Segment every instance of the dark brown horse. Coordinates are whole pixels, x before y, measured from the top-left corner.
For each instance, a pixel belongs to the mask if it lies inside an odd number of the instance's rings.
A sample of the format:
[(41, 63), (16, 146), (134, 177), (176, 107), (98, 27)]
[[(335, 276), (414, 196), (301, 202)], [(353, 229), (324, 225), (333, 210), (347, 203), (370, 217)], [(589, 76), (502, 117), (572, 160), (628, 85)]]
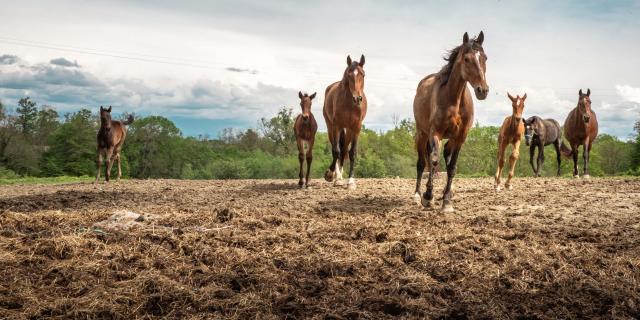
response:
[[(442, 210), (449, 213), (454, 210), (451, 202), (452, 194), (451, 189), (452, 181), (456, 171), (456, 164), (460, 150), (473, 123), (473, 101), (467, 83), (471, 84), (478, 99), (483, 100), (487, 97), (489, 90), (485, 77), (487, 57), (482, 47), (484, 36), (482, 30), (476, 39), (470, 39), (466, 32), (463, 37), (463, 43), (450, 52), (449, 57), (444, 59), (448, 62), (438, 73), (429, 75), (419, 83), (414, 101), (414, 115), (416, 123), (416, 135), (415, 140), (418, 153), (417, 170), (417, 179), (415, 193), (416, 200), (420, 200), (423, 206), (428, 207), (433, 205), (433, 180), (439, 159), (439, 144), (441, 139), (449, 139), (444, 147), (445, 162), (447, 169), (447, 182), (444, 192)], [(430, 169), (426, 192), (421, 196), (420, 191), (421, 177), (428, 159)]]
[(591, 109), (590, 88), (585, 95), (580, 88), (578, 105), (570, 112), (565, 121), (564, 126), (564, 135), (571, 147), (570, 151), (565, 145), (561, 145), (561, 151), (566, 156), (573, 156), (574, 168), (573, 173), (574, 177), (578, 178), (578, 147), (583, 144), (583, 153), (584, 165), (583, 178), (589, 178), (589, 155), (592, 145), (598, 134), (598, 124), (596, 114)]
[(334, 182), (335, 186), (343, 185), (342, 176), (343, 165), (348, 151), (350, 165), (348, 185), (349, 189), (355, 189), (354, 168), (357, 152), (357, 145), (361, 127), (367, 111), (367, 101), (364, 91), (364, 79), (365, 73), (363, 69), (365, 58), (362, 54), (360, 61), (352, 61), (351, 57), (347, 56), (347, 66), (343, 74), (342, 80), (334, 83), (326, 88), (323, 112), (327, 127), (329, 140), (332, 146), (332, 152), (333, 160), (329, 168), (325, 173), (325, 180)]
[[(557, 165), (557, 176), (560, 176), (561, 171), (561, 150), (560, 150), (562, 135), (559, 123), (553, 119), (543, 119), (537, 116), (533, 116), (525, 120), (525, 142), (527, 146), (530, 146), (530, 163), (534, 173), (534, 177), (540, 177), (544, 161), (544, 147), (553, 143), (556, 151)], [(538, 155), (536, 163), (534, 163), (534, 159), (536, 148), (538, 149)]]
[[(299, 93), (300, 103), (303, 112), (296, 118), (294, 125), (294, 131), (296, 138), (297, 145), (299, 153), (299, 162), (300, 166), (299, 173), (299, 186), (309, 188), (310, 175), (310, 171), (313, 158), (313, 149), (317, 127), (317, 123), (311, 111), (312, 100), (316, 97), (316, 92), (311, 95)], [(306, 156), (307, 168), (306, 177), (303, 176), (303, 166)], [(305, 143), (307, 148), (306, 153), (305, 152)]]
[(524, 107), (524, 102), (527, 97), (526, 93), (521, 97), (518, 95), (514, 97), (507, 93), (508, 98), (512, 101), (512, 115), (505, 118), (501, 127), (498, 140), (499, 146), (497, 160), (497, 170), (495, 176), (495, 190), (499, 192), (501, 188), (500, 183), (504, 162), (505, 151), (508, 145), (512, 145), (512, 150), (509, 159), (509, 164), (510, 166), (507, 180), (505, 183), (505, 188), (512, 191), (512, 186), (511, 181), (514, 175), (516, 162), (519, 158), (519, 148), (522, 136), (525, 130), (522, 118), (522, 114)]
[(118, 165), (118, 171), (117, 180), (120, 180), (121, 176), (121, 161), (120, 152), (125, 139), (126, 138), (127, 130), (125, 126), (130, 124), (135, 120), (131, 114), (126, 121), (117, 121), (111, 120), (111, 113), (112, 107), (104, 108), (101, 105), (100, 110), (100, 117), (101, 123), (100, 128), (97, 134), (97, 171), (95, 183), (99, 181), (103, 156), (106, 158), (106, 166), (105, 181), (109, 183), (113, 161), (117, 159)]

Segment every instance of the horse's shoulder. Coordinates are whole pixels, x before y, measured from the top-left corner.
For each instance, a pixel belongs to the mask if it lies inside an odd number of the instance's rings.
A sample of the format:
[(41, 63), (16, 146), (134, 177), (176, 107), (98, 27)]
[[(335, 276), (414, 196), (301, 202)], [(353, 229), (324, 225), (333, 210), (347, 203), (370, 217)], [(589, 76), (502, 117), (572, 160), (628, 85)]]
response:
[(428, 75), (421, 80), (418, 85), (418, 87), (422, 87), (424, 85), (429, 85), (433, 83), (436, 79), (438, 76), (438, 75), (439, 74), (436, 73)]

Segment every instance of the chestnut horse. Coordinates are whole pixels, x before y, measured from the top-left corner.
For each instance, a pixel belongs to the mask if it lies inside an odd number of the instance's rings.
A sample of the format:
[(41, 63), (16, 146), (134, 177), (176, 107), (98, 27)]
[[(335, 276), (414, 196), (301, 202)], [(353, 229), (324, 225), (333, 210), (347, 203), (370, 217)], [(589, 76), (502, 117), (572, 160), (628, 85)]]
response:
[(364, 91), (364, 79), (365, 73), (363, 69), (365, 58), (363, 54), (359, 61), (352, 61), (351, 57), (347, 56), (347, 66), (343, 74), (342, 80), (334, 83), (326, 88), (323, 112), (327, 127), (329, 140), (332, 146), (332, 152), (333, 160), (329, 168), (325, 173), (325, 181), (333, 181), (336, 186), (343, 185), (342, 176), (343, 167), (349, 146), (350, 148), (348, 153), (350, 162), (348, 189), (355, 189), (354, 168), (357, 152), (357, 145), (361, 127), (367, 111), (367, 101)]
[[(413, 105), (416, 128), (415, 140), (418, 153), (415, 199), (420, 199), (423, 206), (428, 207), (433, 206), (433, 180), (439, 159), (439, 145), (441, 139), (449, 139), (444, 147), (444, 153), (447, 170), (447, 182), (444, 192), (442, 209), (445, 213), (454, 211), (451, 201), (452, 196), (451, 187), (456, 170), (456, 164), (460, 150), (473, 123), (473, 102), (470, 91), (467, 87), (467, 81), (471, 84), (478, 99), (483, 100), (487, 97), (489, 90), (485, 77), (487, 57), (482, 47), (484, 36), (482, 30), (477, 38), (470, 39), (466, 32), (463, 37), (463, 43), (450, 52), (449, 57), (444, 59), (448, 62), (438, 73), (427, 76), (419, 83)], [(423, 171), (428, 157), (429, 173), (426, 192), (420, 197), (420, 185)]]
[[(525, 120), (525, 141), (527, 146), (530, 146), (530, 163), (534, 173), (534, 177), (540, 177), (544, 161), (544, 148), (546, 145), (553, 144), (556, 150), (557, 166), (557, 176), (560, 176), (561, 171), (561, 152), (560, 147), (562, 143), (562, 137), (560, 125), (555, 119), (543, 119), (537, 116), (533, 116)], [(536, 147), (538, 150), (538, 155), (536, 163), (534, 163), (534, 158)]]
[[(312, 155), (315, 136), (317, 129), (317, 123), (311, 111), (312, 100), (316, 97), (316, 92), (311, 95), (299, 93), (300, 103), (303, 112), (297, 116), (294, 125), (294, 131), (296, 138), (297, 145), (299, 153), (299, 162), (300, 166), (299, 173), (299, 186), (309, 188), (310, 172), (313, 155)], [(303, 165), (305, 160), (305, 153), (307, 166), (306, 177), (303, 176)], [(307, 151), (305, 152), (305, 143), (307, 147)]]
[(583, 158), (584, 162), (583, 177), (589, 179), (589, 155), (592, 145), (598, 134), (598, 122), (595, 112), (591, 110), (590, 88), (585, 95), (580, 88), (578, 105), (570, 112), (565, 121), (564, 126), (564, 136), (568, 141), (571, 148), (570, 150), (562, 144), (561, 151), (566, 157), (573, 156), (574, 167), (573, 174), (575, 178), (579, 177), (577, 164), (578, 160), (578, 147), (583, 144)]
[(112, 107), (104, 108), (101, 105), (100, 110), (100, 117), (101, 123), (100, 128), (97, 134), (97, 171), (95, 183), (99, 182), (103, 155), (106, 159), (106, 166), (105, 181), (109, 183), (113, 161), (117, 159), (118, 165), (118, 171), (117, 180), (120, 180), (121, 176), (121, 161), (120, 152), (125, 139), (126, 138), (127, 130), (125, 126), (130, 124), (135, 120), (131, 114), (126, 121), (115, 121), (111, 120), (111, 113)]
[(498, 139), (499, 145), (497, 160), (497, 170), (495, 176), (495, 190), (500, 191), (501, 176), (505, 161), (504, 157), (507, 146), (512, 144), (512, 150), (509, 159), (509, 163), (510, 167), (507, 182), (506, 180), (505, 186), (508, 190), (512, 190), (511, 180), (514, 175), (516, 163), (519, 157), (519, 148), (522, 136), (525, 130), (522, 115), (524, 107), (524, 102), (527, 96), (526, 92), (521, 98), (518, 94), (515, 98), (507, 92), (508, 97), (512, 103), (512, 115), (505, 118), (501, 127)]

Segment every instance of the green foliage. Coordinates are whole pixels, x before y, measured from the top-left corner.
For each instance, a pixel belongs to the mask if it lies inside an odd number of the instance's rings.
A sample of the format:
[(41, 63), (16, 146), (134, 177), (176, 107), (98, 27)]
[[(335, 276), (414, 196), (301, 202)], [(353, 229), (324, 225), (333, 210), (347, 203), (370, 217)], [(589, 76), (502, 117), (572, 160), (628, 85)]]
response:
[(18, 105), (19, 105), (16, 111), (18, 113), (18, 117), (16, 122), (22, 134), (26, 136), (32, 134), (35, 130), (37, 119), (38, 112), (36, 106), (35, 102), (31, 101), (29, 97), (19, 99)]
[(95, 165), (97, 156), (96, 149), (96, 134), (98, 125), (90, 110), (84, 109), (77, 112), (64, 115), (66, 120), (63, 124), (59, 125), (49, 138), (49, 149), (45, 153), (41, 163), (43, 176), (51, 176), (70, 175), (74, 176), (91, 175), (95, 174)]

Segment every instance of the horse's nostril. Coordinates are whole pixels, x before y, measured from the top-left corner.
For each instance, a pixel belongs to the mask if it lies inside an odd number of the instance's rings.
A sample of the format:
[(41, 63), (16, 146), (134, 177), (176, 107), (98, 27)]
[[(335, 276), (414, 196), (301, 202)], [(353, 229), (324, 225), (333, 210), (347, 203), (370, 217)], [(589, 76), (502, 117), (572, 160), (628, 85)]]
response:
[(361, 97), (363, 96), (358, 96), (358, 98), (357, 98), (359, 102), (361, 102), (363, 98)]

